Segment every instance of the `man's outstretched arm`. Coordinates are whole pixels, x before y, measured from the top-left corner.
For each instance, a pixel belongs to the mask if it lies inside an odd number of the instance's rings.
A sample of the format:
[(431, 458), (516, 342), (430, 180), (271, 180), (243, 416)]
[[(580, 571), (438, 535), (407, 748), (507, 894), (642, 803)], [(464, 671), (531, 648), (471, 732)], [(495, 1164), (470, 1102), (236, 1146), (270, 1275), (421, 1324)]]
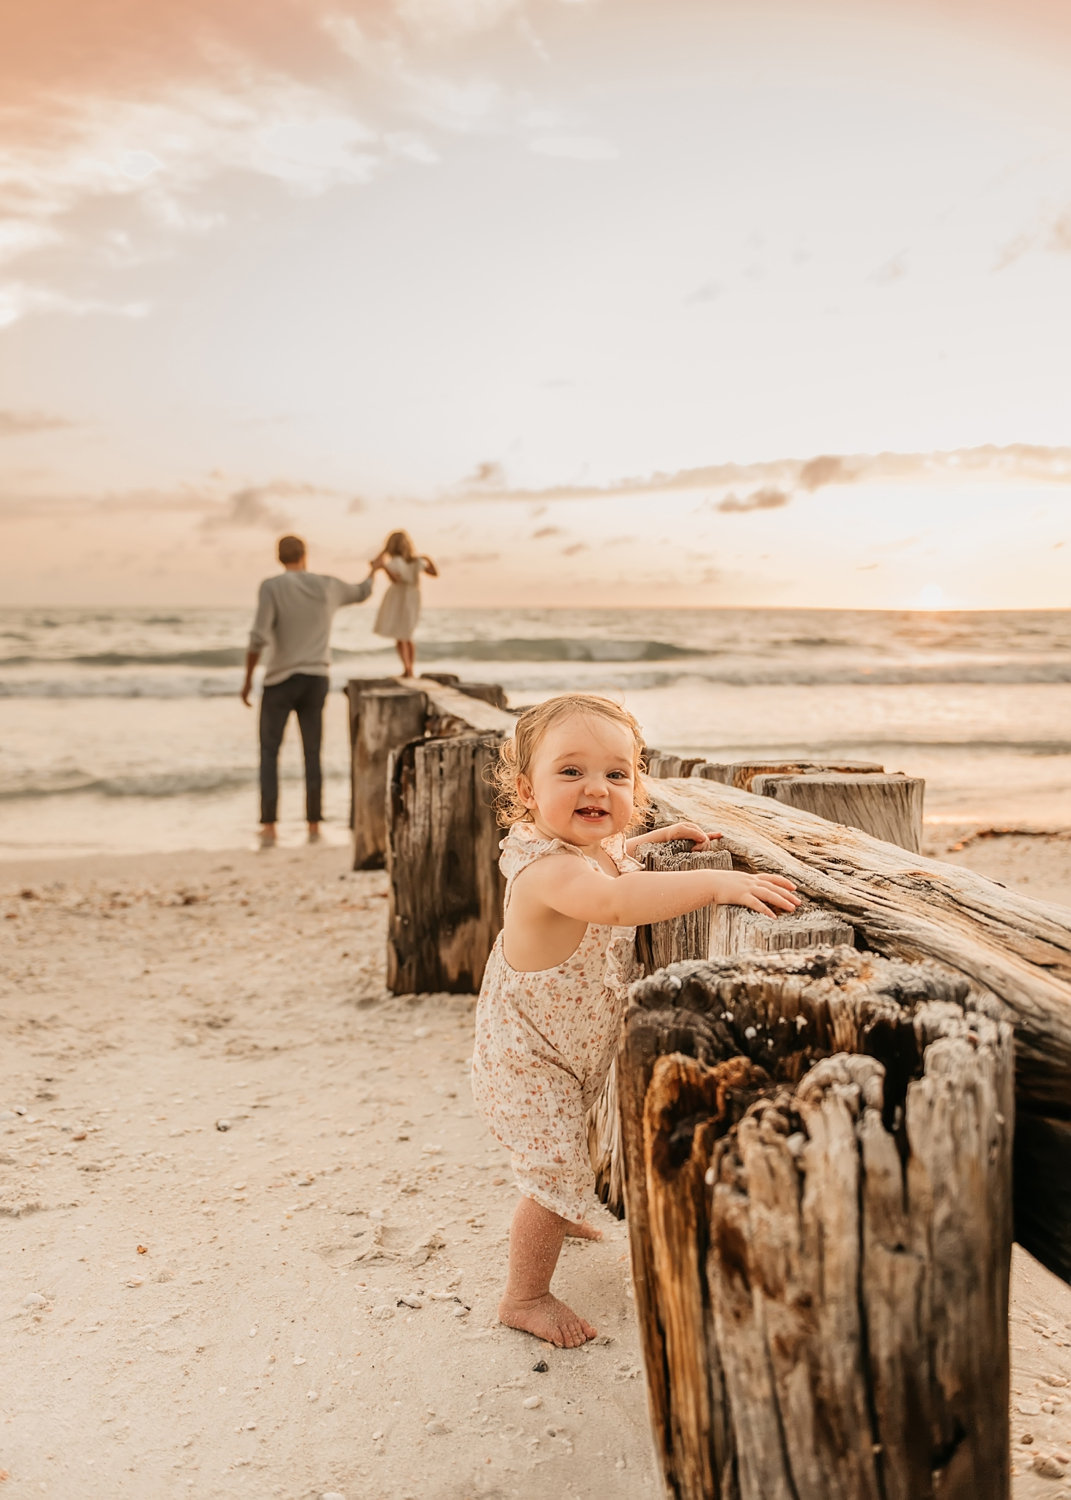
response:
[(333, 580), (338, 586), (338, 605), (346, 605), (364, 602), (368, 598), (372, 591), (374, 575), (374, 567), (370, 567), (367, 577), (358, 583), (349, 584), (339, 580)]

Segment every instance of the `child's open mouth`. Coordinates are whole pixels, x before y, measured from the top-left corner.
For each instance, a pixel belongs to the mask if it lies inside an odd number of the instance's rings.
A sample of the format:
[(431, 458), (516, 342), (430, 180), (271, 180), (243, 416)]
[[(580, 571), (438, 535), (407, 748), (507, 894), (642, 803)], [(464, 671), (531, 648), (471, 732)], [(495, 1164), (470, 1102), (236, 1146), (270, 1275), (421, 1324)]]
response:
[(598, 821), (608, 816), (608, 810), (596, 807), (585, 807), (577, 809), (575, 815), (587, 821)]

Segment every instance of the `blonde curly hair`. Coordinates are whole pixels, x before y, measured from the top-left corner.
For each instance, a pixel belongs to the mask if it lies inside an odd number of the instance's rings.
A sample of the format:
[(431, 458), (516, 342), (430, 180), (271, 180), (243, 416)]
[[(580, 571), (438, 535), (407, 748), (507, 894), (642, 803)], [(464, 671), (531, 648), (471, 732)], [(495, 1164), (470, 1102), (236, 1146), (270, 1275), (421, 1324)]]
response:
[(494, 804), (500, 826), (507, 827), (522, 821), (533, 821), (532, 813), (521, 801), (518, 786), (519, 777), (529, 776), (534, 755), (545, 735), (553, 726), (573, 716), (596, 717), (627, 728), (633, 737), (634, 803), (634, 821), (640, 818), (649, 800), (640, 776), (643, 766), (644, 739), (639, 724), (632, 714), (611, 699), (582, 693), (570, 693), (551, 698), (524, 710), (518, 717), (513, 734), (501, 745), (498, 760), (492, 770), (492, 782), (495, 789)]

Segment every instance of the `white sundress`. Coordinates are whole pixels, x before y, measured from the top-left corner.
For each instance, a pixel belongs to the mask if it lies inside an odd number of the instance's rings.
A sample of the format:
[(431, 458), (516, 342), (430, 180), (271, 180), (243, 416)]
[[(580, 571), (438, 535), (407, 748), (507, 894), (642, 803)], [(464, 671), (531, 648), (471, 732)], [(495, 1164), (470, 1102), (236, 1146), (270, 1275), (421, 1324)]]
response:
[(374, 633), (392, 640), (412, 640), (422, 607), (418, 580), (426, 565), (422, 558), (405, 559), (393, 556), (385, 560), (385, 565), (392, 580), (381, 601), (373, 628)]
[[(472, 1093), (493, 1134), (511, 1151), (513, 1173), (521, 1193), (569, 1221), (582, 1219), (590, 1203), (594, 1178), (588, 1151), (585, 1116), (600, 1094), (615, 1053), (629, 984), (640, 974), (634, 949), (635, 928), (589, 924), (572, 956), (552, 968), (529, 972), (514, 970), (504, 958), (502, 933), (496, 940), (486, 968), (478, 1002), (472, 1074)], [(506, 878), (506, 906), (516, 875), (536, 859), (567, 852), (597, 865), (596, 859), (563, 840), (543, 840), (529, 823), (516, 823), (502, 842), (500, 866)], [(603, 846), (622, 873), (641, 868), (625, 851), (623, 834), (605, 840)]]

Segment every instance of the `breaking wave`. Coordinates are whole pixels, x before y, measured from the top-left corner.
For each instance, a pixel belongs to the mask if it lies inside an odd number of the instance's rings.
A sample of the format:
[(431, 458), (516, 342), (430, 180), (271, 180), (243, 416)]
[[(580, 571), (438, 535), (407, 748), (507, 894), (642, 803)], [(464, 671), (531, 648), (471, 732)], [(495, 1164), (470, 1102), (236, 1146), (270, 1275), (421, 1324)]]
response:
[[(76, 768), (52, 773), (39, 780), (27, 778), (0, 789), (0, 803), (33, 798), (70, 796), (86, 793), (115, 798), (129, 797), (160, 798), (210, 795), (235, 789), (255, 786), (257, 779), (256, 767), (208, 767), (198, 771), (176, 771), (135, 773), (122, 777), (99, 777)], [(303, 774), (300, 769), (280, 769), (281, 781), (300, 781)], [(345, 774), (324, 766), (325, 781), (347, 781)]]

